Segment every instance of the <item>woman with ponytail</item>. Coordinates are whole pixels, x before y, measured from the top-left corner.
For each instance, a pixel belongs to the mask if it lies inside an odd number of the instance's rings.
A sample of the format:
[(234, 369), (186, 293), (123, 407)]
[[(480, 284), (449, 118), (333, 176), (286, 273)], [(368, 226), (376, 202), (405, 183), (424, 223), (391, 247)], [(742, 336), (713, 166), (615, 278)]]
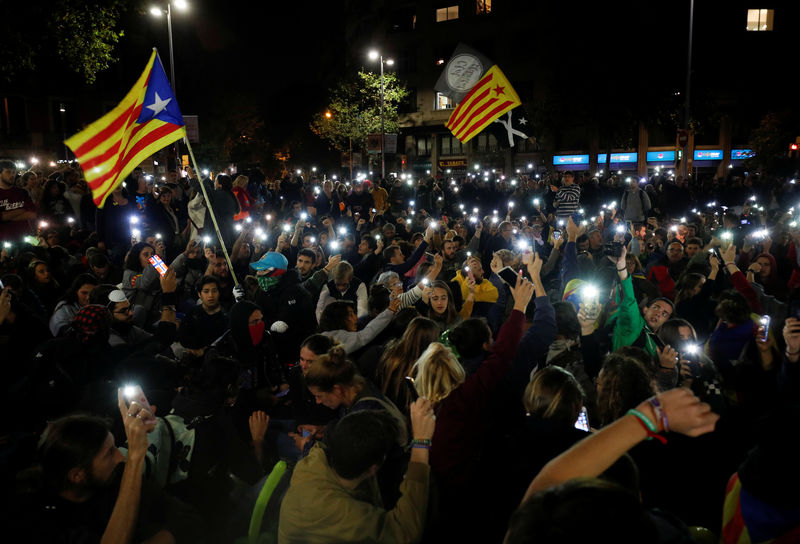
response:
[(396, 425), (395, 446), (380, 469), (377, 476), (383, 500), (387, 508), (391, 508), (399, 497), (398, 491), (404, 472), (404, 467), (407, 460), (405, 452), (410, 442), (408, 425), (405, 417), (391, 401), (386, 398), (358, 373), (356, 365), (347, 358), (344, 348), (340, 345), (334, 345), (328, 353), (318, 358), (311, 366), (305, 376), (309, 391), (314, 395), (316, 402), (338, 411), (341, 418), (349, 413), (364, 410), (373, 410), (384, 411), (391, 416)]

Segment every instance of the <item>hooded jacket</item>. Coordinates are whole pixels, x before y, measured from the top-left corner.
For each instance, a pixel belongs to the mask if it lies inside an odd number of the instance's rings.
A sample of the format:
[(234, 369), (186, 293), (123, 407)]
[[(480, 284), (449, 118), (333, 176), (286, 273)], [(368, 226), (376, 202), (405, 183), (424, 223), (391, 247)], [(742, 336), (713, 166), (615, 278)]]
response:
[(301, 460), (294, 470), (290, 486), (281, 505), (278, 540), (280, 544), (303, 543), (309, 544), (333, 542), (418, 542), (422, 536), (428, 502), (430, 466), (420, 463), (409, 463), (405, 478), (400, 486), (401, 497), (394, 508), (388, 511), (382, 508), (376, 478), (372, 477), (353, 490), (345, 488), (336, 474), (328, 464), (325, 451), (317, 444), (312, 449), (307, 457)]
[(314, 307), (309, 293), (301, 285), (301, 277), (297, 269), (289, 269), (281, 277), (278, 283), (267, 291), (260, 291), (256, 297), (256, 302), (264, 314), (264, 319), (267, 331), (275, 321), (283, 321), (288, 325), (288, 329), (283, 333), (272, 333), (277, 349), (280, 362), (288, 364), (297, 360), (300, 346), (305, 338), (316, 330), (317, 326)]

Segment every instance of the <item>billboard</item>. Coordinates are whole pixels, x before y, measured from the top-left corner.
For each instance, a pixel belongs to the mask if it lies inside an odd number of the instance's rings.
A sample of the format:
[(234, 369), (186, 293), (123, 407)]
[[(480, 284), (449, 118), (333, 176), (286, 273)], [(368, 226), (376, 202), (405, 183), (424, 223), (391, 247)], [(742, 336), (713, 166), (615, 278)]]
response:
[[(612, 153), (610, 157), (610, 163), (636, 163), (638, 160), (638, 153), (634, 152), (629, 153)], [(606, 160), (607, 154), (603, 153), (604, 154), (598, 154), (598, 164), (605, 164)]]
[(755, 152), (750, 149), (731, 149), (731, 160), (744, 160), (755, 156)]
[(583, 155), (555, 155), (553, 158), (553, 165), (570, 165), (589, 164), (589, 154)]
[(674, 162), (676, 154), (675, 151), (653, 151), (651, 152), (647, 152), (646, 157), (646, 162)]
[(698, 150), (696, 149), (693, 156), (695, 161), (703, 161), (718, 160), (722, 160), (723, 156), (723, 149)]

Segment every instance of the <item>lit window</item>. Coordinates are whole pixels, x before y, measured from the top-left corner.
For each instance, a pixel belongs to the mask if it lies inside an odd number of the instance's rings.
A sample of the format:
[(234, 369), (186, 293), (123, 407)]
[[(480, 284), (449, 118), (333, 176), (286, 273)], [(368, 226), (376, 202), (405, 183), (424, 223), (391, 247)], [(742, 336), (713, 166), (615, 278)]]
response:
[(437, 92), (436, 97), (434, 109), (437, 110), (441, 110), (452, 109), (454, 106), (452, 99), (446, 96), (441, 93)]
[(747, 9), (747, 24), (746, 31), (772, 31), (773, 29), (774, 10), (770, 9)]
[(476, 14), (480, 15), (484, 14), (488, 14), (492, 12), (492, 0), (476, 0)]
[(443, 8), (436, 9), (436, 23), (441, 22), (458, 19), (459, 15), (459, 7), (456, 5)]

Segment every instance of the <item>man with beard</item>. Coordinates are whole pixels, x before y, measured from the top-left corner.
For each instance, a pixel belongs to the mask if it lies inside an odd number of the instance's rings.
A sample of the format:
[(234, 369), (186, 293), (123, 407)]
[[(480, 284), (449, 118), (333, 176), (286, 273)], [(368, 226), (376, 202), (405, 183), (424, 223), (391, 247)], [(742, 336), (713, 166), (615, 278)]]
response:
[(195, 541), (202, 536), (202, 521), (193, 510), (145, 482), (142, 476), (148, 444), (147, 433), (155, 428), (156, 420), (152, 409), (143, 394), (127, 401), (121, 389), (118, 393), (118, 406), (123, 422), (129, 450), (126, 458), (117, 448), (105, 421), (96, 417), (81, 415), (66, 416), (51, 422), (41, 439), (37, 450), (41, 481), (35, 493), (17, 502), (19, 509), (8, 521), (14, 526), (10, 534), (23, 535), (26, 542), (160, 542)]
[(134, 308), (123, 292), (115, 286), (106, 284), (97, 286), (90, 294), (89, 303), (105, 306), (111, 315), (111, 327), (108, 343), (113, 347), (123, 346), (135, 350), (149, 348), (153, 341), (157, 342), (159, 351), (166, 349), (174, 341), (176, 333), (176, 296), (177, 282), (174, 269), (168, 269), (167, 273), (159, 279), (162, 288), (161, 315), (154, 335), (134, 325)]
[(330, 272), (341, 260), (341, 255), (333, 255), (329, 257), (327, 265), (323, 268), (315, 271), (313, 266), (317, 256), (312, 250), (305, 248), (299, 251), (295, 268), (300, 274), (302, 282), (302, 286), (310, 295), (313, 301), (318, 299), (322, 287), (328, 282)]

